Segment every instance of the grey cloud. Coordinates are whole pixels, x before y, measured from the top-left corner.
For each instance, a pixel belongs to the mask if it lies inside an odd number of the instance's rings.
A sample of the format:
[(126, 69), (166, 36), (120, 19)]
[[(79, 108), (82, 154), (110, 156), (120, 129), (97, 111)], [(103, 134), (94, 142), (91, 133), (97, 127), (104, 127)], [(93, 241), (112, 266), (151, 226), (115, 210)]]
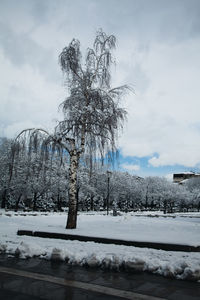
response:
[[(33, 41), (27, 33), (19, 34), (14, 33), (12, 29), (8, 26), (0, 23), (0, 29), (1, 27), (0, 36), (1, 48), (2, 48), (6, 57), (10, 60), (12, 64), (19, 67), (25, 64), (28, 64), (39, 71), (43, 70), (42, 71), (49, 80), (60, 80), (59, 75), (58, 60), (54, 56), (50, 48), (49, 50), (43, 48)], [(49, 61), (54, 61), (54, 63), (49, 64)]]
[(50, 12), (55, 8), (52, 6), (55, 6), (57, 2), (58, 1), (48, 1), (42, 0), (44, 1), (39, 0), (36, 0), (32, 1), (28, 1), (31, 2), (31, 7), (30, 11), (32, 15), (33, 15), (35, 20), (36, 20), (38, 24), (45, 22), (47, 22), (49, 17), (50, 17)]
[[(0, 5), (4, 9), (1, 11), (7, 15), (7, 19), (2, 18), (9, 23), (9, 11), (16, 11), (15, 17), (19, 23), (23, 21), (20, 18), (27, 14), (34, 20), (34, 26), (31, 27), (31, 30), (37, 29), (41, 25), (52, 21), (57, 28), (58, 32), (62, 32), (68, 34), (68, 32), (72, 35), (71, 38), (75, 36), (82, 40), (89, 39), (91, 32), (102, 26), (105, 31), (116, 34), (125, 44), (127, 39), (138, 40), (138, 43), (147, 44), (147, 45), (153, 41), (173, 43), (183, 39), (189, 39), (200, 34), (200, 20), (199, 16), (200, 10), (200, 1), (196, 0), (123, 0), (89, 0), (85, 1), (79, 0), (74, 1), (66, 0), (45, 0), (41, 1), (37, 0), (21, 1), (14, 0), (12, 1), (3, 1)], [(20, 40), (23, 42), (25, 37), (23, 35)], [(27, 34), (32, 33), (28, 30)], [(27, 40), (27, 43), (32, 41)]]
[[(109, 34), (115, 34), (119, 42), (116, 54), (117, 62), (117, 76), (116, 81), (120, 84), (127, 83), (134, 84), (136, 94), (133, 99), (139, 98), (133, 104), (131, 95), (129, 110), (131, 114), (128, 135), (125, 131), (123, 146), (127, 143), (127, 153), (132, 154), (135, 146), (137, 154), (144, 150), (145, 155), (157, 151), (161, 155), (162, 146), (168, 149), (173, 141), (183, 136), (181, 147), (184, 147), (186, 131), (187, 140), (195, 147), (199, 149), (199, 137), (196, 126), (188, 129), (188, 118), (198, 123), (198, 97), (200, 22), (200, 0), (194, 0), (55, 0), (0, 0), (0, 36), (1, 42), (0, 53), (2, 77), (7, 74), (4, 89), (0, 90), (0, 98), (3, 103), (1, 112), (2, 128), (10, 127), (10, 133), (22, 118), (23, 125), (28, 120), (45, 126), (51, 115), (55, 115), (58, 100), (59, 92), (55, 92), (62, 84), (58, 58), (59, 51), (70, 42), (73, 37), (80, 39), (83, 48), (88, 47), (93, 40), (96, 31), (100, 26)], [(173, 125), (173, 130), (165, 128), (160, 119), (165, 118), (169, 124)], [(168, 117), (172, 115), (174, 119), (179, 121), (178, 125), (172, 123)], [(190, 109), (184, 104), (189, 102), (196, 108)], [(158, 121), (152, 124), (155, 116), (159, 116)], [(21, 76), (20, 83), (14, 84), (19, 76)], [(165, 135), (158, 132), (165, 129)], [(166, 143), (162, 142), (162, 137), (166, 139)], [(45, 113), (48, 108), (48, 117)], [(131, 128), (135, 128), (132, 134)], [(199, 162), (197, 154), (195, 158)], [(26, 76), (28, 80), (24, 83)], [(142, 146), (145, 141), (145, 147)]]
[(134, 0), (136, 1), (129, 0), (121, 1), (111, 0), (109, 1), (99, 1), (94, 1), (97, 4), (96, 11), (98, 11), (98, 20), (103, 20), (107, 27), (112, 28), (113, 32), (118, 32), (126, 36), (126, 37), (132, 35), (133, 39), (135, 38), (147, 41), (155, 40), (164, 41), (176, 41), (185, 38), (185, 39), (190, 38), (193, 36), (199, 35), (200, 31), (200, 21), (199, 17), (200, 7), (200, 2), (195, 0), (190, 1), (188, 0), (143, 0)]
[(31, 40), (29, 38), (27, 34), (17, 34), (12, 31), (7, 25), (1, 23), (0, 25), (1, 29), (0, 38), (1, 42), (1, 46), (3, 49), (6, 56), (10, 59), (13, 64), (19, 66), (27, 62), (32, 64), (34, 65), (41, 55), (41, 49)]

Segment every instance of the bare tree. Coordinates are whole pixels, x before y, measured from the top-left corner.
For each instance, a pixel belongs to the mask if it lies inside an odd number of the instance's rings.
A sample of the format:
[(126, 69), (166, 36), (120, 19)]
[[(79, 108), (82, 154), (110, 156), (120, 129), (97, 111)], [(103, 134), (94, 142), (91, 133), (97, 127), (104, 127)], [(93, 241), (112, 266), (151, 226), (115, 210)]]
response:
[(92, 49), (88, 47), (85, 59), (83, 61), (80, 49), (80, 42), (74, 38), (69, 45), (63, 49), (59, 57), (59, 62), (66, 79), (66, 84), (69, 94), (61, 105), (64, 116), (63, 121), (59, 122), (55, 128), (55, 132), (51, 134), (41, 129), (32, 129), (26, 130), (19, 134), (16, 140), (20, 141), (28, 136), (29, 144), (29, 152), (33, 149), (40, 149), (44, 158), (54, 152), (58, 150), (62, 158), (63, 151), (66, 150), (69, 155), (69, 210), (66, 228), (76, 228), (77, 220), (77, 174), (80, 158), (89, 154), (91, 158), (89, 162), (93, 163), (93, 158), (99, 156), (103, 158), (109, 150), (112, 154), (116, 149), (116, 141), (119, 131), (122, 127), (126, 116), (126, 111), (120, 105), (120, 99), (130, 88), (126, 85), (120, 86), (116, 88), (111, 88), (111, 65), (115, 62), (111, 52), (115, 48), (116, 42), (116, 38), (112, 35), (107, 35), (100, 29), (96, 35)]

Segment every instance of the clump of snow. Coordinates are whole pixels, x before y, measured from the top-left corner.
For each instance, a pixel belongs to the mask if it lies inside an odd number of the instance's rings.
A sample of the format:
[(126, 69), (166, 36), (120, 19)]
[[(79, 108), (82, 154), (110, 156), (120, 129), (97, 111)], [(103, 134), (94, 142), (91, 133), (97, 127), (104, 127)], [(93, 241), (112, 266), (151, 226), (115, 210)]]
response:
[(6, 253), (7, 245), (5, 244), (0, 244), (0, 253)]
[(65, 259), (65, 255), (61, 249), (57, 248), (53, 248), (50, 258), (51, 260), (56, 261), (64, 261)]
[[(45, 256), (46, 254), (46, 252), (44, 248), (40, 246), (35, 244), (34, 241), (31, 243), (27, 243), (23, 241), (22, 240), (15, 250), (15, 255), (20, 257), (21, 258), (25, 258), (38, 257)], [(12, 248), (11, 248), (8, 250), (10, 254), (12, 254), (14, 249)]]
[[(23, 236), (16, 236), (17, 229), (35, 230), (36, 228), (42, 231), (49, 229), (55, 232), (67, 232), (64, 228), (66, 216), (62, 214), (49, 214), (49, 216), (43, 216), (38, 213), (37, 216), (17, 216), (11, 213), (11, 217), (6, 216), (3, 212), (0, 216), (0, 253), (6, 253), (19, 256), (21, 258), (37, 257), (59, 261), (65, 261), (69, 264), (93, 267), (98, 267), (115, 270), (124, 270), (137, 272), (146, 271), (164, 276), (190, 280), (200, 280), (200, 252), (195, 252), (191, 253), (159, 250), (107, 244), (102, 244), (91, 242), (70, 241), (55, 239), (46, 239), (37, 237)], [(192, 244), (200, 244), (196, 234), (197, 229), (199, 233), (199, 219), (179, 218), (175, 222), (170, 217), (169, 222), (162, 218), (137, 217), (129, 215), (118, 217), (91, 215), (79, 215), (80, 222), (79, 228), (72, 233), (78, 234), (83, 233), (87, 234), (87, 230), (94, 235), (108, 236), (112, 233), (117, 235), (117, 229), (121, 227), (119, 235), (127, 228), (129, 239), (141, 236), (140, 240), (146, 236), (143, 232), (144, 228), (144, 223), (149, 236), (149, 240), (155, 239), (153, 229), (151, 233), (151, 225), (155, 230), (156, 226), (160, 226), (162, 231), (162, 235), (177, 233), (181, 228), (179, 223), (180, 221), (184, 228), (190, 228), (180, 235), (185, 243), (184, 235), (190, 231), (190, 237), (189, 242)], [(135, 235), (134, 225), (140, 233)], [(156, 239), (161, 238), (161, 231), (160, 234)], [(93, 232), (88, 229), (93, 227)], [(167, 240), (170, 242), (170, 234)], [(134, 232), (130, 235), (131, 230)], [(102, 227), (98, 230), (98, 226)], [(179, 239), (180, 243), (183, 240)]]

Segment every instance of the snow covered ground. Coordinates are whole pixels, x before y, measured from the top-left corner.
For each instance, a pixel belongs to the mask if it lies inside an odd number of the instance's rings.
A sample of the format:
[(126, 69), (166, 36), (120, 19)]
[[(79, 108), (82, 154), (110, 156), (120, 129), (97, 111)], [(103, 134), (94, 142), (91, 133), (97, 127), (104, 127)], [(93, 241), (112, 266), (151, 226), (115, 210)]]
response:
[(200, 253), (192, 253), (167, 251), (125, 246), (100, 244), (92, 242), (84, 242), (53, 239), (45, 239), (36, 237), (20, 236), (15, 235), (18, 229), (35, 230), (85, 235), (116, 238), (128, 240), (141, 241), (163, 242), (200, 246), (200, 213), (167, 215), (167, 217), (163, 217), (163, 214), (157, 212), (153, 213), (131, 213), (116, 217), (93, 213), (81, 213), (78, 217), (78, 228), (75, 230), (65, 230), (66, 217), (66, 213), (24, 213), (6, 212), (0, 209), (0, 252), (5, 252), (12, 255), (16, 254), (23, 258), (36, 256), (47, 259), (56, 259), (66, 261), (72, 264), (86, 265), (94, 267), (100, 267), (114, 269), (124, 269), (136, 271), (147, 271), (163, 275), (184, 279), (200, 280)]

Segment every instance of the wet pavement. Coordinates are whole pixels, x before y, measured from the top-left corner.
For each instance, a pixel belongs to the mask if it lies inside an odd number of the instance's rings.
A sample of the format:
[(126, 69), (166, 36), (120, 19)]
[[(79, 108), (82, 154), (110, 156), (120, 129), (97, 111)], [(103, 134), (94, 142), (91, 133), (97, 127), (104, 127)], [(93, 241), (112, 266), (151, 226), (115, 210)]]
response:
[[(200, 283), (196, 282), (183, 281), (166, 278), (159, 276), (146, 273), (140, 273), (116, 272), (93, 268), (84, 268), (68, 265), (65, 263), (48, 261), (35, 258), (24, 260), (13, 257), (9, 257), (6, 255), (0, 255), (0, 299), (7, 299), (22, 300), (27, 299), (31, 300), (42, 299), (66, 300), (91, 299), (149, 299), (154, 299), (150, 296), (166, 299), (177, 300), (200, 300)], [(12, 270), (9, 275), (6, 270)], [(118, 291), (117, 297), (114, 292)], [(127, 291), (126, 295), (123, 291)], [(39, 276), (41, 273), (41, 279)], [(60, 284), (58, 283), (60, 278)]]

